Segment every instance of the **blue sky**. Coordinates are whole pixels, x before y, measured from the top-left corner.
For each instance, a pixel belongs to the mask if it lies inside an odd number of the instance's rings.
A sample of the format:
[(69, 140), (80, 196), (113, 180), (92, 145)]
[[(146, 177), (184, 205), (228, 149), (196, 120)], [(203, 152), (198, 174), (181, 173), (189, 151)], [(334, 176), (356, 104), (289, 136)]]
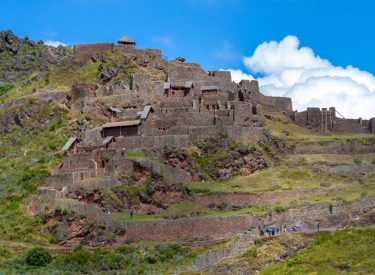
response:
[(302, 45), (308, 45), (319, 55), (330, 60), (333, 64), (345, 66), (351, 64), (362, 69), (375, 73), (375, 63), (373, 59), (375, 40), (375, 22), (374, 17), (375, 1), (369, 0), (350, 1), (346, 0), (242, 0), (164, 0), (160, 1), (80, 0), (49, 1), (39, 0), (1, 0), (1, 10), (6, 11), (1, 13), (0, 22), (0, 29), (13, 29), (19, 36), (28, 35), (34, 39), (48, 39), (61, 41), (71, 45), (79, 43), (102, 41), (115, 41), (124, 34), (128, 34), (138, 42), (139, 47), (159, 47), (168, 58), (182, 55), (193, 61), (201, 63), (207, 69), (228, 67), (239, 68), (243, 66), (241, 58), (252, 53), (258, 44), (264, 41), (279, 40), (290, 34), (298, 36)]
[[(188, 61), (200, 63), (205, 69), (239, 69), (246, 74), (252, 73), (248, 78), (275, 75), (275, 69), (265, 73), (263, 65), (256, 67), (244, 63), (244, 57), (251, 57), (261, 43), (273, 40), (279, 43), (289, 35), (295, 36), (299, 43), (294, 52), (306, 46), (314, 52), (313, 57), (327, 59), (332, 66), (344, 66), (351, 65), (365, 72), (371, 73), (372, 78), (375, 71), (374, 53), (375, 45), (375, 22), (374, 17), (375, 1), (369, 0), (230, 0), (163, 0), (159, 1), (81, 0), (22, 0), (0, 0), (1, 15), (0, 20), (0, 29), (10, 29), (20, 36), (28, 35), (35, 40), (49, 40), (60, 41), (70, 45), (82, 43), (117, 41), (122, 35), (127, 34), (137, 41), (137, 46), (141, 48), (161, 48), (164, 56), (170, 59), (179, 56), (185, 57)], [(269, 86), (267, 81), (259, 80), (266, 92), (273, 94), (288, 95), (292, 93), (291, 89), (281, 90)], [(375, 89), (371, 80), (368, 89), (372, 97), (365, 99), (375, 101)], [(322, 99), (312, 98), (307, 104), (323, 105)], [(305, 68), (311, 63), (300, 65)], [(359, 86), (364, 81), (356, 81)], [(339, 95), (345, 99), (348, 95)], [(357, 115), (356, 111), (349, 115)], [(287, 56), (283, 62), (288, 62)]]

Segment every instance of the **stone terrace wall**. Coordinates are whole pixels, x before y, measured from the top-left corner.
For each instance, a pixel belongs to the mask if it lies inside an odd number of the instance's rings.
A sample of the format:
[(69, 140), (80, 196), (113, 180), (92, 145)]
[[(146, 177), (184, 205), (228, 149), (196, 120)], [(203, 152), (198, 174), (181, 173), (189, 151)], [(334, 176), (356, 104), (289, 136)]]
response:
[(191, 181), (191, 177), (190, 173), (184, 170), (160, 163), (155, 162), (148, 160), (141, 160), (136, 162), (138, 165), (147, 169), (161, 176), (169, 183), (188, 183)]
[(118, 222), (105, 219), (104, 222), (111, 227), (125, 229), (125, 233), (126, 239), (135, 241), (140, 240), (171, 241), (204, 241), (228, 239), (249, 229), (251, 225), (256, 222), (257, 218), (250, 216), (236, 216), (238, 217), (220, 218), (199, 218), (191, 219), (171, 220), (148, 222)]
[(332, 208), (332, 215), (329, 209), (329, 204), (321, 204), (289, 209), (279, 214), (270, 216), (264, 220), (264, 225), (271, 225), (269, 224), (280, 225), (284, 224), (291, 225), (296, 225), (303, 229), (307, 229), (316, 228), (316, 223), (319, 222), (322, 228), (334, 226), (335, 227), (343, 227), (351, 223), (361, 215), (373, 210), (375, 207), (375, 197), (370, 197), (357, 202), (338, 205), (334, 205)]
[(150, 148), (161, 148), (165, 146), (165, 145), (169, 145), (179, 147), (183, 147), (189, 145), (189, 136), (185, 135), (167, 135), (163, 136), (133, 136), (118, 138), (116, 143), (113, 144), (114, 148), (125, 148), (129, 149)]
[(338, 144), (335, 144), (317, 147), (317, 148), (310, 147), (308, 146), (316, 144), (314, 143), (310, 143), (302, 144), (297, 147), (295, 151), (296, 154), (337, 154), (360, 153), (366, 153), (375, 152), (375, 144), (373, 144), (365, 145), (358, 142), (353, 141), (351, 142), (342, 142)]
[(329, 210), (329, 204), (322, 204), (290, 209), (278, 214), (274, 213), (265, 217), (243, 216), (220, 218), (200, 218), (173, 220), (138, 222), (126, 222), (112, 221), (106, 217), (99, 220), (112, 228), (125, 229), (125, 236), (128, 241), (150, 240), (161, 241), (177, 241), (222, 240), (231, 238), (254, 227), (271, 225), (280, 226), (284, 224), (288, 226), (295, 225), (299, 226), (302, 230), (315, 230), (317, 221), (321, 224), (321, 228), (338, 227), (343, 227), (354, 221), (357, 217), (374, 209), (375, 205), (375, 199), (372, 197), (354, 203), (338, 205), (333, 206), (332, 215)]
[(62, 173), (56, 174), (51, 176), (49, 180), (48, 186), (52, 188), (57, 190), (61, 190), (63, 187), (74, 188), (74, 187), (79, 181), (91, 178), (92, 174), (88, 171), (82, 171), (80, 172), (76, 172)]

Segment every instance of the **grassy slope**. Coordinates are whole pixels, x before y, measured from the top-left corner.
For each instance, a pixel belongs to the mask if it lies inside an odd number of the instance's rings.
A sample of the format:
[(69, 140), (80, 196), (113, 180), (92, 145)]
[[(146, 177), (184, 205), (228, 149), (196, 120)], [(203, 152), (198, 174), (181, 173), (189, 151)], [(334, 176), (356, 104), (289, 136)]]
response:
[(200, 249), (192, 249), (176, 244), (138, 244), (140, 245), (124, 246), (104, 249), (102, 248), (90, 249), (90, 250), (80, 247), (69, 253), (65, 254), (55, 255), (51, 263), (43, 267), (35, 267), (27, 265), (25, 261), (25, 251), (18, 249), (10, 249), (0, 246), (0, 266), (6, 274), (91, 274), (173, 274), (177, 266), (191, 264), (196, 255), (201, 252)]
[[(36, 242), (46, 242), (46, 236), (42, 232), (42, 228), (41, 223), (38, 217), (27, 217), (22, 208), (23, 201), (35, 191), (37, 187), (45, 183), (49, 175), (49, 170), (59, 164), (62, 158), (62, 154), (58, 152), (62, 145), (66, 141), (69, 130), (66, 129), (67, 119), (67, 115), (64, 110), (60, 110), (58, 106), (42, 104), (41, 112), (28, 120), (24, 121), (25, 124), (22, 130), (19, 126), (14, 126), (10, 133), (4, 136), (0, 136), (1, 157), (0, 162), (0, 234), (2, 239)], [(38, 122), (38, 116), (43, 117), (53, 113), (58, 114), (45, 123), (43, 128)], [(18, 106), (18, 108), (23, 108), (26, 106)], [(2, 110), (6, 112), (10, 110)]]
[(368, 227), (370, 228), (353, 229), (327, 233), (321, 233), (313, 243), (308, 247), (289, 259), (281, 263), (269, 267), (262, 271), (261, 274), (341, 274), (345, 273), (368, 274), (372, 273), (375, 269), (375, 227)]

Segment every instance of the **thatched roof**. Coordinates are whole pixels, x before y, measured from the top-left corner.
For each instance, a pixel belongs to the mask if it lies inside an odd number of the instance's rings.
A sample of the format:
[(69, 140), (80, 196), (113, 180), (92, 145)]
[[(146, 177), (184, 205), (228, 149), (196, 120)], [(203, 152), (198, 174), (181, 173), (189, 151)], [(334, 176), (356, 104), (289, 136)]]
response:
[(135, 41), (128, 36), (126, 35), (122, 37), (117, 41), (120, 43), (135, 44)]
[(102, 124), (102, 129), (107, 128), (124, 127), (126, 127), (138, 125), (142, 122), (139, 120), (131, 120), (129, 121), (123, 121), (117, 122), (107, 123), (103, 125)]

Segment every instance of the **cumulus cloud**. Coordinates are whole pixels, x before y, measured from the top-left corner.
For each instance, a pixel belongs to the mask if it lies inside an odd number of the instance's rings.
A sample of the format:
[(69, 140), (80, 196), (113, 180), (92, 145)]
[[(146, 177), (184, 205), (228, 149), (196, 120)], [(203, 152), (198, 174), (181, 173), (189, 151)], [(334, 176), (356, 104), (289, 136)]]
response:
[(55, 47), (62, 46), (66, 46), (68, 45), (60, 41), (49, 40), (45, 40), (44, 43), (45, 45)]
[[(243, 58), (243, 62), (249, 71), (263, 76), (258, 78), (261, 90), (264, 94), (271, 95), (292, 97), (294, 108), (300, 111), (304, 110), (308, 107), (326, 107), (335, 106), (340, 113), (347, 117), (362, 117), (366, 118), (375, 117), (375, 77), (371, 73), (355, 68), (350, 65), (346, 67), (334, 66), (331, 62), (316, 55), (311, 48), (305, 47), (300, 47), (300, 42), (296, 36), (287, 36), (279, 42), (273, 41), (263, 43), (257, 47), (252, 56)], [(230, 70), (234, 81), (238, 82), (242, 79), (253, 79), (253, 75), (244, 73), (240, 70)]]

